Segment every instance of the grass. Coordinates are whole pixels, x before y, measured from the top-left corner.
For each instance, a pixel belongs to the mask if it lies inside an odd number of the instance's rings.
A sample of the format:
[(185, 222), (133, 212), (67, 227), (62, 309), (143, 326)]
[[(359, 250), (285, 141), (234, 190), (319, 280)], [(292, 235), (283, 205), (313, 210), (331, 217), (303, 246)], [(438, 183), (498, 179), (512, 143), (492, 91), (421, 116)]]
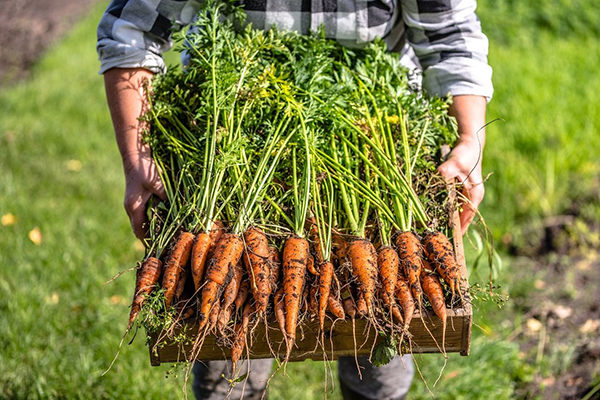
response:
[[(94, 30), (102, 8), (98, 7), (40, 61), (29, 80), (0, 91), (0, 216), (11, 213), (18, 219), (14, 225), (0, 226), (0, 263), (6, 272), (0, 275), (0, 397), (20, 399), (89, 398), (157, 398), (169, 393), (179, 397), (182, 390), (182, 377), (165, 379), (169, 366), (151, 367), (141, 331), (132, 346), (125, 346), (111, 372), (101, 376), (112, 360), (125, 327), (134, 273), (129, 273), (109, 285), (103, 284), (119, 271), (132, 267), (143, 254), (132, 234), (122, 206), (123, 177), (96, 61)], [(505, 119), (489, 127), (484, 170), (495, 173), (488, 180), (483, 212), (497, 239), (532, 221), (562, 212), (586, 190), (600, 170), (594, 150), (600, 148), (600, 79), (595, 72), (596, 54), (600, 54), (599, 40), (575, 38), (559, 39), (546, 32), (533, 42), (524, 40), (522, 44), (492, 45), (490, 61), (494, 68), (496, 92), (488, 117)], [(432, 390), (438, 399), (511, 399), (516, 383), (529, 380), (532, 368), (521, 359), (517, 344), (505, 340), (513, 325), (501, 321), (518, 317), (510, 302), (507, 309), (498, 312), (492, 304), (478, 304), (475, 322), (484, 329), (474, 328), (472, 354), (468, 357), (451, 356), (440, 383)], [(288, 377), (278, 376), (272, 384), (271, 398), (312, 399), (322, 397), (323, 363), (305, 362), (288, 366)], [(518, 304), (519, 296), (527, 296), (526, 282), (511, 282), (509, 260), (500, 276), (503, 291), (516, 295), (513, 304)], [(427, 382), (432, 386), (441, 368), (441, 357), (430, 355), (416, 358)], [(411, 395), (414, 399), (431, 398), (424, 384), (416, 378)], [(27, 237), (36, 226), (43, 235), (38, 246)], [(484, 281), (486, 276), (473, 276), (472, 281)], [(472, 261), (475, 251), (467, 246)], [(338, 390), (330, 398), (341, 398)]]

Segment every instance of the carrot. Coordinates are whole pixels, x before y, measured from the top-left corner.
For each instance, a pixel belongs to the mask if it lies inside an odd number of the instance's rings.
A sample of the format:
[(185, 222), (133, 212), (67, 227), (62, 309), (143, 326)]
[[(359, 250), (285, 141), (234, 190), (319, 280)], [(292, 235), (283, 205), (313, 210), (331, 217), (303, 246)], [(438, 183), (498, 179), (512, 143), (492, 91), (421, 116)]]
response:
[(309, 303), (308, 307), (309, 315), (312, 318), (318, 315), (319, 309), (319, 301), (318, 297), (319, 287), (317, 279), (310, 281), (309, 285), (308, 280), (306, 284), (310, 286), (309, 295), (309, 300), (308, 298)]
[(422, 290), (419, 279), (423, 268), (422, 261), (423, 257), (423, 253), (420, 241), (416, 234), (410, 231), (407, 231), (400, 233), (396, 239), (396, 244), (404, 277), (405, 277), (419, 308), (421, 308), (422, 300)]
[(279, 250), (273, 246), (269, 246), (269, 255), (270, 275), (270, 279), (271, 291), (275, 291), (277, 289), (281, 270), (281, 256)]
[(390, 246), (382, 246), (378, 252), (378, 257), (379, 281), (381, 284), (381, 296), (384, 304), (389, 310), (393, 310), (395, 303), (394, 293), (397, 279), (399, 264), (399, 260), (398, 255), (394, 249)]
[(167, 260), (162, 281), (162, 288), (164, 289), (165, 297), (165, 305), (167, 308), (171, 305), (176, 289), (180, 274), (189, 259), (194, 239), (194, 235), (188, 232), (183, 232), (176, 241)]
[(403, 277), (399, 276), (396, 283), (395, 294), (397, 298), (399, 303), (403, 310), (404, 320), (404, 324), (403, 335), (408, 330), (415, 311), (415, 304), (411, 292), (409, 285)]
[(238, 362), (241, 358), (246, 344), (246, 337), (248, 332), (248, 328), (251, 315), (255, 313), (255, 306), (249, 302), (245, 305), (243, 313), (242, 320), (236, 327), (236, 335), (231, 348), (232, 371), (236, 372), (236, 367)]
[(334, 271), (334, 265), (329, 261), (325, 261), (320, 266), (319, 287), (319, 305), (318, 312), (320, 327), (322, 331), (324, 327), (325, 316), (330, 295)]
[(245, 279), (242, 279), (236, 298), (234, 302), (235, 306), (235, 312), (238, 313), (239, 311), (243, 306), (248, 296), (250, 288), (250, 284), (249, 280)]
[(317, 223), (315, 217), (311, 217), (307, 220), (309, 224), (309, 240), (312, 245), (312, 252), (314, 255), (315, 260), (314, 261), (316, 265), (320, 265), (324, 263), (322, 247)]
[(260, 229), (253, 227), (249, 227), (244, 234), (244, 239), (246, 246), (244, 253), (244, 261), (251, 284), (251, 288), (256, 305), (257, 311), (261, 314), (265, 313), (268, 305), (268, 301), (271, 293), (269, 260), (270, 258), (270, 252), (268, 242), (264, 233)]
[(287, 338), (285, 326), (285, 302), (283, 301), (284, 291), (283, 292), (283, 286), (276, 291), (274, 298), (274, 313), (280, 329), (284, 338), (287, 342)]
[(433, 274), (422, 274), (421, 279), (422, 287), (425, 294), (429, 300), (436, 315), (441, 319), (443, 328), (443, 339), (445, 336), (447, 314), (443, 291), (441, 284), (437, 276)]
[(336, 318), (341, 319), (345, 319), (345, 315), (344, 308), (340, 302), (335, 296), (333, 293), (330, 293), (328, 297), (327, 310), (329, 310)]
[(175, 296), (173, 297), (178, 300), (177, 301), (181, 300), (185, 287), (185, 286), (189, 272), (189, 268), (187, 266), (181, 271), (180, 275), (175, 292)]
[(366, 317), (369, 313), (369, 311), (366, 302), (363, 297), (359, 296), (356, 302), (356, 309), (358, 314), (362, 317)]
[(225, 226), (222, 221), (215, 220), (212, 225), (211, 230), (209, 233), (210, 240), (210, 244), (207, 256), (207, 260), (210, 260), (212, 257), (215, 249), (221, 237), (225, 232)]
[(129, 319), (128, 330), (138, 315), (144, 302), (146, 297), (150, 294), (158, 281), (161, 274), (163, 265), (161, 261), (154, 257), (148, 257), (137, 271), (136, 276), (136, 284)]
[(206, 324), (206, 320), (210, 313), (210, 311), (218, 300), (220, 292), (227, 279), (231, 274), (230, 273), (240, 261), (244, 247), (243, 242), (238, 235), (226, 233), (222, 235), (216, 247), (214, 257), (209, 264), (207, 269), (202, 292), (199, 316), (200, 322), (200, 329)]
[(212, 329), (217, 326), (218, 319), (221, 309), (220, 304), (218, 301), (214, 303), (214, 305), (210, 311), (209, 317), (208, 320), (207, 329), (211, 330)]
[(461, 278), (460, 269), (455, 257), (452, 244), (446, 236), (441, 232), (437, 231), (427, 233), (423, 239), (423, 243), (426, 255), (429, 260), (433, 265), (436, 270), (450, 288), (453, 296), (458, 291), (461, 296), (459, 283)]
[(364, 301), (365, 304), (359, 307), (359, 313), (362, 311), (367, 313), (369, 316), (373, 316), (373, 302), (375, 295), (375, 289), (377, 278), (377, 255), (372, 243), (365, 239), (358, 239), (351, 243), (348, 249), (347, 255), (351, 262), (353, 275), (357, 278), (357, 285), (359, 293), (358, 302)]
[(295, 342), (297, 322), (300, 309), (301, 297), (305, 280), (306, 271), (309, 254), (309, 245), (307, 239), (295, 236), (287, 239), (284, 246), (283, 253), (283, 281), (286, 323), (285, 327), (289, 340), (286, 358), (287, 360), (291, 352), (293, 343)]
[(302, 292), (300, 308), (301, 309), (301, 313), (304, 314), (309, 312), (309, 288), (310, 290), (309, 285), (310, 286), (306, 281)]
[(320, 273), (316, 270), (315, 265), (314, 257), (311, 255), (309, 255), (307, 262), (307, 269), (309, 273), (315, 276), (318, 276), (319, 274)]
[(197, 234), (192, 248), (191, 261), (191, 268), (194, 285), (196, 291), (199, 291), (203, 281), (207, 257), (209, 250), (211, 247), (211, 234), (204, 232)]
[(231, 279), (225, 288), (222, 299), (221, 303), (221, 307), (223, 310), (227, 309), (235, 302), (238, 292), (240, 288), (243, 272), (241, 262), (238, 262), (233, 269), (232, 275)]

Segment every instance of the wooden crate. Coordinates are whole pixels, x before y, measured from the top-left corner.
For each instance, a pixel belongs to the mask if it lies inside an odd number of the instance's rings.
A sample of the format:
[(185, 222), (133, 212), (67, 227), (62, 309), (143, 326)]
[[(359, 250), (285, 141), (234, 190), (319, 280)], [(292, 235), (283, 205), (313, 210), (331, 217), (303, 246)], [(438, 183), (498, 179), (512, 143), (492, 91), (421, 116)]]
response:
[[(354, 356), (355, 350), (352, 321), (348, 320), (335, 322), (332, 328), (332, 321), (326, 321), (326, 348), (325, 355), (317, 341), (319, 333), (318, 320), (299, 325), (295, 348), (290, 357), (290, 361), (299, 361), (307, 359), (320, 360), (326, 359), (333, 360), (341, 356)], [(462, 308), (448, 310), (448, 316), (445, 343), (446, 352), (459, 353), (464, 356), (469, 355), (472, 320), (472, 312), (468, 291), (467, 274), (458, 213), (454, 213), (453, 223), (455, 227), (453, 238), (456, 256), (463, 278), (461, 285), (464, 301)], [(432, 313), (421, 316), (417, 310), (408, 329), (412, 335), (412, 353), (439, 353), (442, 342), (442, 321)], [(272, 348), (268, 346), (266, 338), (267, 333), (264, 324), (259, 324), (253, 333), (250, 344), (249, 358), (253, 359), (283, 357), (286, 351), (282, 335), (275, 321), (269, 324), (268, 335)], [(179, 345), (167, 340), (160, 340), (156, 334), (149, 334), (150, 363), (155, 367), (161, 364), (185, 361), (190, 358), (191, 345)], [(365, 320), (355, 319), (355, 329), (357, 346), (356, 355), (368, 355), (374, 345), (378, 344), (382, 339), (373, 328), (367, 329)], [(220, 345), (214, 335), (207, 335), (197, 360), (220, 360), (230, 358), (230, 350), (225, 346)], [(191, 333), (195, 336), (197, 329), (192, 325)]]

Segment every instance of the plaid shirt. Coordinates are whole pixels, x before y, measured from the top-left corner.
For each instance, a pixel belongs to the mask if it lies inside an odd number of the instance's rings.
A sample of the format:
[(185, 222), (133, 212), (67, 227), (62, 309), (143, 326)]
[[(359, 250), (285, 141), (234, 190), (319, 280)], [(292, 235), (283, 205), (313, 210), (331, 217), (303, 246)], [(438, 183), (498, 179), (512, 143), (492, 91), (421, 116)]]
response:
[[(474, 94), (491, 98), (493, 91), (491, 80), (492, 71), (487, 62), (488, 43), (475, 12), (477, 0), (245, 0), (244, 7), (248, 21), (257, 29), (267, 29), (274, 25), (281, 29), (295, 30), (303, 34), (316, 30), (323, 24), (327, 36), (349, 47), (360, 47), (380, 36), (391, 51), (404, 52), (414, 50), (423, 73), (423, 87), (429, 94), (446, 95)], [(171, 33), (173, 22), (182, 27), (190, 23), (201, 6), (200, 0), (112, 0), (99, 24), (97, 49), (101, 63), (100, 74), (113, 67), (128, 68), (146, 68), (156, 73), (165, 72), (165, 64), (160, 54), (171, 47)]]

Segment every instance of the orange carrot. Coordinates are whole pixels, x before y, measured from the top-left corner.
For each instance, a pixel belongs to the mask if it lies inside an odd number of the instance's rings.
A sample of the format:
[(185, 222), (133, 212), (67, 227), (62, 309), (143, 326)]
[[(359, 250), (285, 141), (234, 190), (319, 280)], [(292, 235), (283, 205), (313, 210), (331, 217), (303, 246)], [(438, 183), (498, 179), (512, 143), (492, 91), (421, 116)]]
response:
[(325, 316), (330, 295), (334, 271), (334, 265), (329, 261), (325, 261), (320, 266), (319, 287), (319, 305), (318, 312), (320, 327), (322, 331), (324, 327)]
[(423, 253), (420, 241), (416, 234), (410, 231), (406, 231), (399, 234), (396, 240), (396, 245), (400, 259), (403, 274), (407, 281), (411, 289), (414, 298), (417, 302), (418, 307), (421, 308), (422, 290), (419, 279), (423, 268), (422, 261), (423, 257)]
[(186, 282), (189, 274), (189, 266), (186, 265), (183, 269), (180, 274), (179, 280), (178, 280), (174, 298), (178, 300), (177, 301), (181, 300), (185, 287)]
[(232, 371), (236, 371), (237, 364), (241, 357), (243, 353), (246, 343), (246, 337), (248, 332), (248, 328), (251, 315), (255, 313), (255, 306), (249, 302), (245, 305), (243, 313), (242, 320), (236, 327), (236, 335), (233, 343), (231, 349)]
[(277, 290), (281, 269), (281, 256), (279, 250), (273, 246), (269, 246), (269, 257), (270, 275), (270, 279), (271, 291)]
[(188, 232), (183, 232), (176, 241), (166, 262), (162, 284), (165, 295), (165, 306), (168, 308), (171, 304), (174, 297), (180, 274), (184, 266), (188, 263), (194, 239), (194, 235)]
[(415, 304), (411, 292), (409, 285), (403, 277), (399, 276), (397, 280), (396, 285), (395, 293), (399, 303), (403, 310), (404, 320), (404, 324), (403, 335), (407, 331), (409, 327), (414, 314), (415, 308)]
[(425, 294), (429, 300), (435, 313), (442, 321), (442, 352), (445, 348), (445, 336), (447, 324), (447, 315), (446, 306), (444, 300), (443, 289), (437, 276), (433, 274), (422, 274), (421, 279), (422, 287)]
[(243, 242), (238, 235), (226, 233), (222, 235), (216, 247), (214, 257), (209, 264), (207, 269), (202, 292), (199, 316), (201, 329), (205, 326), (206, 320), (210, 313), (210, 311), (218, 300), (220, 292), (227, 279), (231, 274), (230, 273), (240, 261), (244, 247)]
[(240, 260), (233, 269), (232, 275), (231, 279), (225, 288), (222, 299), (221, 304), (222, 309), (228, 309), (230, 305), (234, 303), (238, 293), (241, 284), (243, 273), (242, 264)]
[(128, 329), (129, 329), (139, 313), (147, 295), (150, 294), (158, 281), (161, 274), (163, 265), (161, 261), (154, 257), (148, 257), (137, 271), (136, 282), (134, 294), (129, 318)]
[(205, 232), (197, 234), (192, 248), (191, 261), (191, 268), (194, 285), (196, 292), (200, 289), (203, 280), (208, 253), (211, 246), (211, 235)]
[(284, 294), (283, 285), (277, 291), (274, 297), (274, 313), (280, 329), (285, 340), (287, 340), (287, 337), (285, 327), (285, 303), (283, 299)]
[(309, 245), (306, 239), (299, 237), (291, 237), (286, 240), (283, 251), (283, 282), (286, 319), (286, 332), (289, 338), (286, 359), (289, 358), (296, 335), (297, 322), (300, 309), (301, 297), (305, 280), (306, 271), (309, 254)]
[(220, 308), (220, 304), (217, 300), (212, 308), (209, 315), (207, 327), (208, 330), (211, 330), (216, 327), (218, 321), (218, 317), (220, 313), (221, 307)]
[(319, 232), (317, 223), (315, 217), (308, 218), (309, 230), (309, 240), (312, 245), (312, 252), (314, 256), (314, 264), (321, 266), (320, 265), (324, 263), (321, 241), (319, 236)]
[(379, 281), (381, 284), (381, 295), (384, 305), (391, 311), (394, 307), (395, 302), (394, 293), (398, 274), (399, 262), (398, 254), (396, 252), (391, 246), (383, 246), (378, 251), (378, 257)]
[(307, 276), (307, 280), (306, 285), (310, 286), (309, 294), (309, 298), (308, 300), (309, 304), (308, 306), (309, 316), (312, 318), (318, 315), (319, 309), (319, 301), (318, 297), (319, 287), (318, 282), (316, 279), (309, 281), (309, 276)]
[(458, 291), (462, 299), (462, 294), (460, 294), (460, 281), (461, 277), (460, 268), (456, 260), (451, 242), (444, 234), (438, 231), (433, 231), (426, 234), (423, 240), (423, 243), (427, 257), (439, 274), (450, 288), (453, 295)]
[[(341, 319), (345, 319), (345, 315), (344, 308), (340, 302), (335, 296), (333, 293), (330, 293), (328, 297), (327, 310), (329, 310), (336, 318)], [(323, 327), (320, 328), (323, 329)]]
[(375, 295), (375, 288), (377, 280), (377, 255), (372, 243), (365, 239), (358, 239), (351, 243), (348, 249), (347, 255), (351, 262), (353, 275), (357, 278), (357, 287), (359, 292), (358, 299), (359, 303), (363, 300), (365, 304), (359, 306), (359, 312), (366, 312), (368, 316), (373, 316), (373, 302)]
[(318, 276), (319, 274), (315, 267), (314, 257), (311, 255), (309, 255), (307, 262), (307, 269), (309, 273), (315, 276)]
[(238, 313), (239, 311), (243, 306), (248, 296), (250, 288), (250, 283), (248, 279), (243, 278), (240, 285), (236, 298), (234, 302), (235, 306), (235, 312)]
[(261, 314), (265, 313), (268, 305), (268, 301), (271, 293), (269, 260), (270, 254), (267, 238), (263, 232), (259, 229), (254, 227), (249, 227), (244, 234), (244, 239), (246, 246), (244, 253), (244, 261), (251, 284), (251, 288), (256, 305), (257, 311)]
[(212, 225), (210, 233), (209, 231), (210, 240), (210, 244), (207, 256), (207, 260), (210, 260), (212, 257), (215, 249), (221, 237), (225, 232), (225, 227), (222, 221), (215, 220)]

